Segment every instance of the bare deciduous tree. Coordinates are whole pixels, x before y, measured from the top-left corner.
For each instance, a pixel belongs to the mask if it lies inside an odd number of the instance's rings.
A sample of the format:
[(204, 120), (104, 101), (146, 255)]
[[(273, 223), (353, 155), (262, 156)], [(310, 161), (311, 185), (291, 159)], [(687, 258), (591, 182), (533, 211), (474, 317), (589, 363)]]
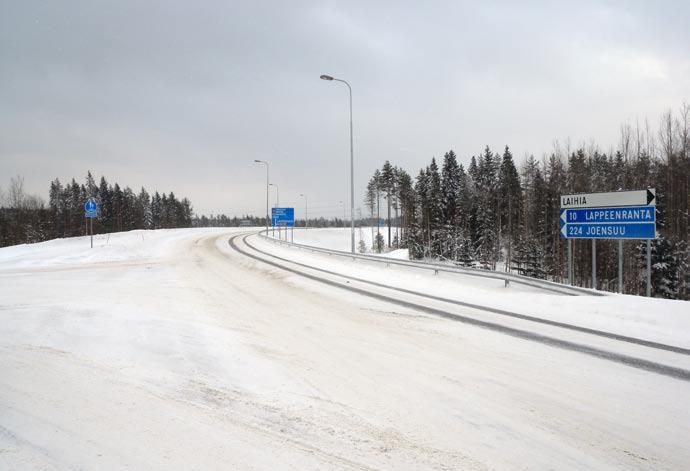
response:
[(10, 208), (20, 209), (24, 200), (25, 196), (24, 189), (24, 178), (20, 174), (15, 177), (11, 178), (10, 183), (8, 199), (8, 203)]

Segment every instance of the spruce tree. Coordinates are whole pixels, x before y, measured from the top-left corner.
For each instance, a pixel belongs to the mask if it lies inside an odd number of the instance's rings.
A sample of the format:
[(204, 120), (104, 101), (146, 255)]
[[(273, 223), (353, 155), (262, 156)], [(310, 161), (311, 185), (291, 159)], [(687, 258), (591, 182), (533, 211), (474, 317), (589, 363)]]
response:
[(442, 217), (443, 205), (442, 198), (441, 179), (438, 167), (433, 157), (431, 163), (428, 169), (428, 185), (429, 233), (431, 252), (430, 256), (436, 257), (441, 255)]
[(456, 259), (457, 255), (457, 240), (459, 229), (457, 222), (457, 205), (459, 197), (460, 175), (460, 168), (457, 162), (454, 152), (451, 150), (445, 154), (441, 174), (442, 212), (442, 225), (441, 229), (442, 248), (441, 255), (445, 258)]
[(505, 241), (506, 252), (508, 257), (508, 267), (510, 264), (510, 258), (512, 249), (516, 244), (518, 239), (520, 227), (520, 218), (522, 207), (522, 190), (517, 169), (516, 169), (513, 158), (508, 146), (506, 145), (502, 158), (499, 174), (499, 215), (501, 234)]
[(391, 201), (394, 188), (395, 175), (393, 167), (387, 159), (382, 168), (380, 176), (380, 190), (385, 193), (385, 198), (387, 202), (387, 215), (388, 247), (390, 247), (391, 243)]
[(100, 180), (98, 192), (99, 196), (99, 205), (98, 220), (106, 232), (112, 231), (113, 207), (112, 197), (109, 186), (104, 176), (102, 176)]

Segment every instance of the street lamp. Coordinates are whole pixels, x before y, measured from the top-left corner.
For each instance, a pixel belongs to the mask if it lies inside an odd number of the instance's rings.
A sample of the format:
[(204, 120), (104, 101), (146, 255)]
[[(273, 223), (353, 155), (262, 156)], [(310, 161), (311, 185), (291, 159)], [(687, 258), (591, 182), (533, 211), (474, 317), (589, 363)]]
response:
[(304, 197), (305, 201), (305, 230), (308, 229), (308, 203), (307, 196), (304, 194), (300, 194), (301, 197)]
[(279, 190), (277, 185), (272, 183), (269, 183), (269, 186), (271, 186), (275, 187), (276, 191), (276, 207), (278, 207), (280, 206), (279, 199)]
[(266, 161), (255, 159), (254, 162), (257, 163), (261, 163), (266, 165), (266, 234), (268, 237), (268, 230), (270, 218), (269, 215), (269, 163)]
[(343, 210), (343, 224), (345, 224), (346, 216), (345, 202), (343, 201), (339, 201), (340, 204), (342, 204)]
[(351, 252), (355, 254), (355, 244), (354, 221), (354, 175), (353, 152), (353, 135), (352, 112), (352, 92), (350, 84), (347, 81), (327, 75), (321, 75), (320, 78), (327, 81), (336, 81), (344, 83), (348, 87), (349, 93), (350, 126), (350, 181), (350, 194), (351, 216)]

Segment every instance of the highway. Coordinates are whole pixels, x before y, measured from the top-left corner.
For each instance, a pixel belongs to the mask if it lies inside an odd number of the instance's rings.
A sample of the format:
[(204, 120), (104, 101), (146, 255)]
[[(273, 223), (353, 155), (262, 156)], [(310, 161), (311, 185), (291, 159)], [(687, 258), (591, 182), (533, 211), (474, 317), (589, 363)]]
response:
[[(530, 288), (504, 288), (500, 281), (459, 279), (382, 267), (278, 246), (249, 231), (192, 230), (118, 234), (95, 241), (94, 252), (76, 250), (79, 240), (58, 241), (27, 254), (0, 250), (0, 465), (7, 469), (512, 469), (682, 469), (690, 456), (685, 434), (690, 417), (685, 398), (690, 397), (687, 346), (662, 337), (630, 335), (635, 329), (602, 329), (579, 323), (554, 324), (538, 310), (539, 303), (594, 302)], [(500, 303), (501, 297), (529, 301), (510, 310)], [(613, 301), (606, 297), (592, 299), (602, 307)], [(465, 305), (460, 303), (469, 291), (477, 295)]]

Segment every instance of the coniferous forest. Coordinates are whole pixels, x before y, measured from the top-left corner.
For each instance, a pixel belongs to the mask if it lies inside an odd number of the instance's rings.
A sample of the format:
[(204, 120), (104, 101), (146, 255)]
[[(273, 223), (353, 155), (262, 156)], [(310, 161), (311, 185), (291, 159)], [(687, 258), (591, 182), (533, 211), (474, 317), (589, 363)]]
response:
[(0, 247), (17, 244), (38, 242), (50, 239), (85, 235), (87, 229), (84, 214), (84, 203), (89, 196), (95, 198), (99, 204), (98, 217), (94, 220), (93, 229), (95, 234), (142, 229), (149, 229), (191, 227), (193, 222), (193, 213), (191, 202), (186, 198), (178, 199), (173, 192), (161, 194), (157, 191), (150, 195), (143, 187), (137, 194), (129, 187), (122, 187), (117, 183), (109, 184), (104, 176), (97, 183), (89, 171), (84, 182), (80, 184), (74, 178), (69, 182), (64, 184), (57, 178), (50, 182), (48, 206), (40, 197), (27, 194), (24, 189), (24, 179), (20, 176), (12, 178), (9, 187), (0, 203)]
[[(679, 113), (665, 113), (655, 131), (648, 125), (621, 125), (619, 144), (615, 148), (604, 151), (594, 144), (572, 148), (556, 143), (552, 152), (538, 159), (531, 155), (517, 163), (508, 146), (499, 151), (486, 147), (464, 167), (451, 149), (439, 161), (434, 158), (413, 176), (388, 161), (370, 177), (365, 196), (368, 218), (359, 219), (361, 224), (385, 219), (388, 238), (374, 234), (374, 251), (407, 247), (411, 259), (440, 259), (463, 266), (508, 271), (532, 277), (562, 282), (567, 280), (567, 241), (560, 238), (559, 211), (561, 194), (657, 188), (657, 239), (652, 242), (652, 295), (677, 299), (690, 299), (690, 260), (688, 226), (690, 202), (690, 106), (684, 104)], [(99, 212), (94, 224), (94, 234), (141, 229), (196, 227), (263, 226), (264, 217), (195, 216), (189, 198), (179, 198), (173, 193), (150, 193), (144, 188), (137, 192), (101, 177), (98, 183), (88, 171), (84, 182), (53, 180), (50, 184), (48, 205), (39, 197), (25, 193), (21, 176), (13, 177), (6, 191), (0, 190), (0, 247), (87, 234), (83, 205), (87, 197), (95, 197), (99, 204)], [(645, 289), (646, 241), (624, 241), (624, 293), (643, 294)], [(597, 289), (615, 291), (618, 281), (618, 242), (611, 240), (597, 240)], [(573, 240), (574, 284), (591, 287), (591, 240)], [(316, 218), (308, 222), (311, 227), (339, 226), (343, 221)]]
[[(573, 149), (555, 144), (553, 152), (540, 159), (530, 155), (518, 166), (508, 146), (498, 152), (486, 147), (480, 154), (471, 157), (465, 169), (451, 149), (438, 161), (434, 158), (414, 176), (387, 161), (370, 177), (365, 196), (365, 201), (370, 218), (386, 218), (390, 248), (408, 248), (411, 259), (439, 259), (470, 267), (505, 270), (537, 278), (563, 282), (567, 280), (567, 241), (560, 238), (559, 211), (561, 194), (657, 188), (657, 239), (652, 241), (652, 296), (690, 300), (689, 243), (688, 229), (690, 165), (690, 107), (684, 104), (679, 114), (665, 113), (657, 132), (651, 131), (649, 125), (622, 125), (618, 147), (604, 152), (594, 144)], [(624, 293), (645, 294), (646, 241), (630, 240), (624, 242)], [(618, 272), (618, 241), (597, 240), (597, 289), (616, 291)], [(573, 240), (574, 284), (591, 287), (592, 240)], [(374, 236), (374, 250), (385, 250), (383, 236)]]

